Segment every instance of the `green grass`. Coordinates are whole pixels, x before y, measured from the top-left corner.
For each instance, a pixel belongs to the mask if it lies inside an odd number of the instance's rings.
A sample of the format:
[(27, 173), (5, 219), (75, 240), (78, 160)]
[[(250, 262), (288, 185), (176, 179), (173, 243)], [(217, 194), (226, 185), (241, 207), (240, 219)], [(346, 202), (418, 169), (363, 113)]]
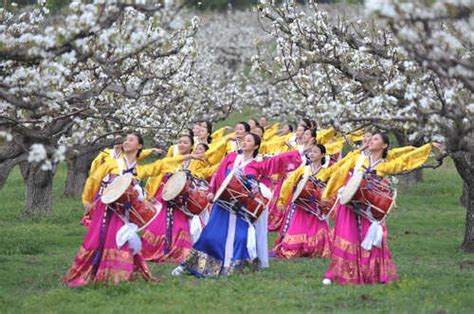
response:
[(401, 190), (398, 205), (388, 221), (390, 247), (401, 279), (397, 282), (388, 286), (379, 285), (365, 286), (321, 286), (321, 277), (327, 266), (328, 260), (304, 259), (289, 261), (272, 261), (270, 269), (256, 274), (236, 275), (228, 278), (214, 279), (199, 279), (187, 276), (180, 278), (171, 277), (170, 272), (175, 265), (151, 265), (152, 272), (161, 278), (161, 283), (154, 284), (142, 282), (126, 283), (115, 286), (90, 286), (77, 289), (68, 289), (61, 282), (61, 278), (71, 264), (85, 231), (79, 223), (82, 212), (79, 200), (61, 198), (65, 175), (65, 166), (61, 167), (55, 180), (54, 191), (54, 212), (51, 217), (32, 220), (21, 217), (24, 194), (23, 184), (18, 169), (14, 170), (0, 194), (0, 212), (2, 216), (0, 223), (0, 313), (20, 312), (66, 313), (102, 312), (106, 313), (213, 312), (348, 312), (469, 313), (474, 310), (474, 266), (468, 266), (461, 271), (460, 262), (467, 260), (474, 260), (474, 256), (462, 253), (459, 249), (463, 234), (465, 211), (457, 205), (462, 183), (450, 162), (436, 171), (426, 170), (424, 183), (412, 188)]

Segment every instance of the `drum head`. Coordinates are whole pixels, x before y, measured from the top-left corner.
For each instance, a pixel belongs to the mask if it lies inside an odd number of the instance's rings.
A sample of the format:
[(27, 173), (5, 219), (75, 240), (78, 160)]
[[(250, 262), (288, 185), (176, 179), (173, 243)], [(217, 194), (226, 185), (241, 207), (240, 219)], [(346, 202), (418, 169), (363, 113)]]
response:
[(185, 186), (187, 181), (187, 174), (184, 172), (178, 172), (169, 178), (169, 179), (166, 183), (163, 189), (162, 195), (162, 199), (166, 201), (168, 201), (172, 200), (178, 196), (181, 193)]
[(227, 175), (219, 188), (216, 193), (214, 197), (213, 202), (215, 202), (221, 195), (227, 187), (234, 176), (232, 172), (231, 173)]
[(349, 203), (357, 192), (359, 188), (363, 178), (363, 172), (359, 170), (354, 172), (352, 176), (349, 180), (344, 189), (340, 197), (340, 202), (341, 204), (345, 204)]
[(304, 189), (309, 179), (309, 176), (305, 175), (304, 175), (298, 183), (294, 193), (293, 192), (292, 202), (294, 202), (299, 196)]
[(114, 202), (120, 198), (125, 192), (133, 181), (133, 176), (130, 172), (125, 174), (120, 176), (115, 179), (104, 191), (101, 197), (101, 201), (105, 204), (109, 204)]

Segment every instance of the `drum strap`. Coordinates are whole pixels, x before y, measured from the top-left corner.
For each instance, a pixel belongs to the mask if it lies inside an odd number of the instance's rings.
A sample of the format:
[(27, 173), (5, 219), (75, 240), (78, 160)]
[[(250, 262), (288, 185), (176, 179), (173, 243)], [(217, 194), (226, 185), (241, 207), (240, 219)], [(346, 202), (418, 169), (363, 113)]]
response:
[(94, 254), (94, 256), (92, 261), (93, 271), (92, 269), (93, 276), (95, 276), (99, 267), (100, 261), (101, 261), (105, 243), (105, 237), (106, 229), (109, 223), (111, 217), (113, 213), (112, 209), (107, 206), (105, 209), (105, 211), (101, 222), (99, 238), (99, 244)]
[(237, 152), (241, 150), (241, 146), (239, 141), (237, 140), (233, 141), (231, 143), (232, 150), (233, 152)]
[(112, 155), (113, 159), (118, 159), (122, 156), (122, 152), (120, 151), (118, 152), (117, 153), (115, 149), (112, 149)]
[(166, 255), (167, 254), (171, 251), (172, 235), (173, 221), (173, 213), (174, 209), (171, 205), (167, 207), (166, 218), (166, 230), (165, 247), (164, 251)]
[(358, 160), (354, 168), (354, 171), (359, 171), (363, 165), (363, 164), (365, 161), (367, 157), (366, 155), (362, 154), (361, 155)]
[(287, 216), (285, 220), (285, 223), (282, 230), (281, 239), (282, 239), (285, 237), (288, 230), (291, 222), (296, 211), (296, 205), (293, 203), (292, 203)]
[(317, 167), (319, 168), (314, 169), (314, 164), (311, 164), (311, 175), (313, 176), (317, 175), (323, 166), (321, 164)]
[[(356, 210), (355, 215), (356, 213), (356, 221), (358, 232), (358, 242), (360, 243), (362, 242), (361, 237), (362, 230), (361, 219), (360, 208), (356, 203), (352, 203)], [(362, 268), (361, 270), (362, 260), (362, 253), (360, 249), (358, 250), (357, 251), (358, 255), (358, 259), (357, 268), (359, 278), (364, 278), (362, 274)]]
[(368, 166), (369, 170), (370, 170), (374, 169), (379, 163), (380, 165), (380, 163), (385, 161), (384, 159), (380, 159), (374, 162), (373, 163), (372, 156), (373, 155), (369, 155), (368, 160), (369, 158), (369, 168)]
[[(191, 162), (191, 160), (187, 160), (183, 162), (182, 165), (183, 170), (188, 170)], [(179, 171), (178, 169), (177, 171)]]
[(123, 158), (120, 158), (115, 161), (117, 161), (118, 171), (119, 169), (119, 174), (122, 175), (124, 170), (125, 170), (126, 166), (125, 167), (125, 162)]

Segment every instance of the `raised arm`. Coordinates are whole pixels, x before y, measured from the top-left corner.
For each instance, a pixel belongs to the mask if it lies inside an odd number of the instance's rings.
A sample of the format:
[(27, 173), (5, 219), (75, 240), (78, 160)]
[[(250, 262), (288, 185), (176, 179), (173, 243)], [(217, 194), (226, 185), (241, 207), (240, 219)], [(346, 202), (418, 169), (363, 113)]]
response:
[(281, 174), (293, 171), (301, 165), (302, 161), (299, 151), (292, 151), (285, 153), (279, 154), (267, 160), (259, 162), (258, 165), (259, 171), (262, 176), (270, 177), (272, 175), (277, 174)]

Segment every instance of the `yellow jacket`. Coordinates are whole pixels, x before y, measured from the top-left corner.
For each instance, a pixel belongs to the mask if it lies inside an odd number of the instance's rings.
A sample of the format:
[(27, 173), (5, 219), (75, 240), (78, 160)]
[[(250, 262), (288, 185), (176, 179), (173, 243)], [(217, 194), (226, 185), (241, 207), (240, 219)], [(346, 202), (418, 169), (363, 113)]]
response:
[[(88, 174), (92, 174), (97, 168), (108, 160), (115, 159), (114, 156), (114, 150), (109, 148), (107, 148), (100, 152), (96, 158), (92, 161), (91, 166)], [(139, 161), (143, 160), (150, 156), (152, 153), (152, 149), (143, 149), (137, 159)], [(118, 158), (122, 158), (123, 154), (122, 152), (118, 152), (120, 153), (115, 157)]]
[(301, 178), (304, 174), (314, 176), (321, 181), (325, 182), (330, 175), (332, 167), (326, 168), (320, 168), (317, 174), (311, 173), (311, 167), (306, 165), (302, 165), (293, 172), (287, 177), (283, 183), (279, 197), (278, 202), (278, 206), (287, 206), (290, 201), (293, 194), (294, 189), (297, 185)]
[(279, 129), (280, 125), (280, 123), (275, 123), (270, 127), (266, 129), (263, 135), (263, 140), (267, 141), (273, 138), (277, 133)]
[[(83, 203), (90, 203), (93, 201), (94, 197), (100, 186), (102, 179), (109, 174), (114, 175), (121, 175), (118, 162), (123, 160), (121, 159), (108, 159), (91, 174), (86, 181), (82, 196)], [(137, 165), (135, 169), (137, 173), (137, 179), (141, 180), (146, 177), (155, 176), (159, 174), (175, 167), (184, 160), (184, 156), (177, 156), (179, 157), (165, 158), (146, 165)]]
[[(225, 149), (225, 143), (226, 142), (222, 141), (218, 144), (216, 144), (209, 148), (204, 154), (207, 159), (207, 161), (191, 160), (187, 168), (193, 176), (200, 178), (206, 179), (210, 176), (216, 171), (217, 167), (221, 161), (224, 157), (226, 152)], [(160, 186), (165, 174), (174, 173), (185, 169), (183, 163), (178, 163), (171, 166), (167, 167), (165, 171), (161, 171), (158, 175), (150, 177), (147, 182), (145, 188), (146, 192), (149, 197), (154, 197)]]
[(215, 131), (211, 134), (211, 137), (213, 141), (216, 140), (218, 140), (224, 136), (226, 129), (226, 127), (223, 127)]
[(345, 144), (345, 139), (343, 138), (338, 138), (333, 141), (333, 142), (325, 144), (324, 145), (326, 149), (326, 154), (329, 155), (333, 155), (338, 153), (341, 152)]
[(336, 133), (336, 130), (332, 127), (331, 127), (327, 129), (323, 129), (319, 131), (317, 131), (317, 137), (316, 139), (317, 143), (323, 144), (324, 145), (328, 143), (331, 139), (335, 137)]
[[(388, 158), (376, 165), (373, 170), (375, 170), (378, 176), (385, 176), (415, 169), (421, 166), (428, 158), (432, 148), (432, 144), (427, 144), (418, 148), (414, 149), (411, 147), (403, 147), (392, 153), (392, 155), (389, 154)], [(336, 196), (338, 190), (342, 187), (349, 172), (354, 169), (355, 166), (361, 156), (366, 157), (362, 165), (368, 167), (369, 159), (359, 151), (359, 153), (348, 154), (348, 156), (339, 162), (333, 165), (332, 167), (337, 167), (337, 171), (330, 178), (323, 194), (323, 198), (328, 198)]]
[(290, 147), (288, 147), (287, 142), (291, 140), (294, 135), (294, 133), (290, 133), (282, 136), (274, 135), (270, 140), (264, 141), (263, 150), (264, 151), (260, 150), (261, 153), (270, 154), (276, 154), (291, 151)]

